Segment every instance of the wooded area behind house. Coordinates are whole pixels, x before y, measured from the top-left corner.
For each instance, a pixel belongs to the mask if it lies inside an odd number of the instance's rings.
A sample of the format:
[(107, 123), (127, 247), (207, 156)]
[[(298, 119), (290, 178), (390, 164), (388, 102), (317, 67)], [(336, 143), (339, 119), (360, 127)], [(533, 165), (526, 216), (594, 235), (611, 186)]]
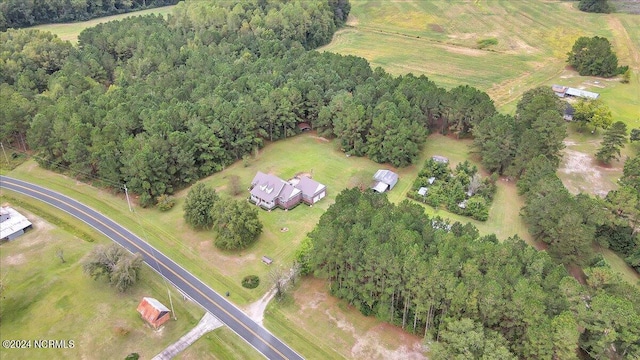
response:
[[(116, 189), (126, 184), (144, 207), (154, 204), (158, 197), (175, 192), (257, 151), (266, 143), (297, 135), (299, 122), (307, 123), (321, 136), (333, 138), (344, 153), (399, 167), (414, 163), (430, 132), (454, 133), (456, 137), (474, 136), (474, 147), (487, 171), (517, 179), (519, 192), (526, 199), (522, 213), (535, 240), (545, 243), (547, 252), (538, 252), (515, 237), (501, 243), (493, 236), (480, 237), (475, 227), (426, 217), (423, 207), (409, 201), (390, 205), (385, 196), (352, 189), (341, 193), (300, 249), (298, 258), (305, 270), (330, 279), (332, 292), (361, 310), (440, 343), (433, 346), (434, 358), (449, 359), (461, 354), (490, 358), (576, 358), (576, 345), (595, 358), (640, 357), (640, 297), (638, 289), (623, 282), (592, 250), (595, 243), (616, 250), (637, 270), (640, 266), (640, 168), (638, 155), (627, 160), (619, 188), (603, 199), (570, 194), (556, 175), (566, 134), (562, 103), (547, 86), (525, 92), (513, 116), (498, 113), (488, 94), (466, 85), (446, 90), (423, 76), (391, 76), (380, 68), (374, 69), (362, 58), (312, 50), (328, 42), (349, 15), (350, 5), (346, 0), (273, 2), (254, 0), (235, 2), (186, 1), (177, 5), (171, 17), (147, 16), (103, 24), (82, 32), (76, 48), (48, 33), (29, 29), (0, 32), (0, 139), (8, 147), (32, 152), (41, 166)], [(582, 267), (584, 285), (571, 278), (560, 264)], [(211, 218), (186, 217), (196, 229), (216, 226)], [(474, 350), (468, 350), (468, 339), (473, 339)]]
[(74, 48), (49, 34), (31, 30), (10, 30), (1, 34), (4, 60), (0, 91), (9, 102), (0, 115), (3, 120), (0, 137), (17, 148), (29, 147), (39, 154), (37, 159), (42, 166), (89, 179), (97, 177), (108, 186), (119, 187), (125, 182), (144, 206), (153, 204), (158, 196), (168, 194), (224, 167), (263, 146), (264, 142), (285, 138), (297, 132), (296, 124), (307, 121), (324, 136), (336, 136), (347, 154), (370, 157), (374, 161), (406, 166), (414, 161), (430, 129), (468, 133), (475, 122), (496, 112), (492, 102), (486, 94), (468, 86), (462, 86), (446, 91), (424, 77), (407, 76), (394, 78), (380, 69), (372, 70), (366, 61), (360, 58), (305, 50), (327, 43), (348, 12), (348, 2), (304, 1), (268, 4), (250, 2), (236, 5), (224, 2), (214, 6), (195, 1), (179, 4), (168, 21), (156, 15), (97, 25), (81, 33), (78, 47)]

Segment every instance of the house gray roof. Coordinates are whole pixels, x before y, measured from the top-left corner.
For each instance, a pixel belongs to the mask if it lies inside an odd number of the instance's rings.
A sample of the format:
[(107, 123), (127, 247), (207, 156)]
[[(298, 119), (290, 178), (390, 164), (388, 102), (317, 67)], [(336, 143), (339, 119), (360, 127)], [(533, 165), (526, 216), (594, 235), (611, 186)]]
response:
[(386, 170), (380, 169), (375, 173), (374, 178), (377, 181), (382, 182), (391, 186), (395, 185), (395, 184), (398, 180), (398, 175), (390, 170)]
[(422, 187), (418, 190), (418, 194), (422, 196), (425, 196), (427, 194), (428, 190), (428, 188), (426, 187)]
[(286, 202), (287, 201), (298, 194), (301, 190), (298, 189), (288, 183), (284, 183), (284, 185), (279, 195), (279, 196), (282, 200)]
[(304, 196), (312, 196), (327, 187), (326, 186), (308, 177), (304, 176), (299, 176), (299, 182), (294, 186), (301, 190)]
[(274, 200), (281, 192), (285, 184), (285, 181), (273, 175), (260, 172), (258, 172), (254, 178), (252, 182), (252, 187), (251, 194), (265, 201), (270, 202)]

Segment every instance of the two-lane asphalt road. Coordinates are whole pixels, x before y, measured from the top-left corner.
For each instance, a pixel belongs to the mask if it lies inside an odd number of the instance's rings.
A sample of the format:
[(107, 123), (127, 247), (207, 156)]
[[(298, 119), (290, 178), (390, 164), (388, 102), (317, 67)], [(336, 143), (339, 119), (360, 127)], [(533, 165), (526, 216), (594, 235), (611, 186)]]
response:
[(239, 309), (187, 271), (147, 243), (112, 220), (92, 209), (64, 195), (30, 183), (0, 175), (0, 188), (17, 192), (40, 200), (72, 215), (83, 221), (133, 253), (140, 253), (148, 265), (186, 294), (205, 309), (214, 315), (268, 359), (302, 359), (301, 356), (261, 326), (257, 324)]

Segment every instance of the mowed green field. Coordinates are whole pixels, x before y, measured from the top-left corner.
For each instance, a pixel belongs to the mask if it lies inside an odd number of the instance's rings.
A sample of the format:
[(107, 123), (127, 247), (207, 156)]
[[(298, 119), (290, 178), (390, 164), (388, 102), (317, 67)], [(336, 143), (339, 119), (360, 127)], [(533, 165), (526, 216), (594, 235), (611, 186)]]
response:
[[(260, 298), (270, 286), (267, 279), (272, 266), (290, 267), (297, 246), (314, 227), (322, 214), (334, 201), (336, 196), (342, 189), (370, 182), (373, 174), (378, 168), (388, 168), (399, 172), (400, 181), (388, 195), (392, 202), (403, 201), (425, 158), (436, 154), (449, 157), (453, 166), (469, 157), (468, 150), (469, 141), (460, 141), (439, 135), (429, 137), (417, 165), (399, 169), (375, 163), (365, 158), (347, 157), (340, 151), (335, 143), (309, 133), (268, 145), (245, 163), (241, 161), (201, 181), (215, 188), (223, 196), (230, 196), (227, 189), (231, 175), (239, 176), (243, 188), (247, 188), (256, 171), (270, 172), (286, 179), (300, 173), (307, 173), (328, 186), (328, 196), (313, 207), (301, 205), (290, 211), (276, 210), (270, 212), (259, 210), (260, 218), (264, 225), (263, 233), (255, 244), (246, 250), (235, 252), (224, 252), (214, 248), (212, 232), (194, 232), (184, 224), (182, 207), (188, 188), (176, 194), (177, 204), (172, 210), (162, 213), (155, 209), (143, 209), (134, 205), (134, 214), (129, 213), (124, 197), (42, 169), (32, 161), (26, 162), (6, 175), (37, 183), (73, 197), (108, 215), (151, 243), (218, 291), (231, 291), (231, 300), (242, 307)], [(528, 240), (526, 229), (518, 215), (520, 205), (512, 183), (499, 181), (496, 199), (491, 209), (489, 222), (483, 223), (427, 207), (427, 212), (463, 222), (472, 221), (484, 234), (497, 233), (500, 239), (517, 234)], [(339, 354), (348, 357), (352, 344), (346, 343), (337, 347), (327, 342), (316, 344), (309, 335), (317, 332), (312, 324), (282, 323), (286, 319), (298, 318), (292, 311), (300, 310), (295, 306), (288, 309), (275, 308), (266, 318), (266, 323), (278, 336), (282, 335), (293, 340), (293, 346), (304, 354)], [(379, 325), (357, 314), (357, 310), (344, 308), (338, 303), (328, 310), (349, 318), (368, 329)], [(198, 341), (186, 358), (194, 358), (209, 351), (209, 343), (221, 336), (229, 336), (223, 330)], [(262, 281), (258, 288), (251, 290), (240, 287), (241, 278), (249, 274), (259, 275)], [(264, 265), (260, 260), (264, 254), (275, 260), (271, 267)], [(236, 199), (245, 200), (249, 192), (244, 191)], [(346, 329), (337, 329), (348, 336), (354, 336)], [(308, 330), (301, 330), (298, 326), (307, 326)], [(323, 316), (321, 311), (316, 316)]]
[[(393, 74), (424, 74), (441, 86), (449, 88), (459, 85), (468, 84), (488, 92), (501, 111), (512, 112), (522, 92), (537, 86), (555, 84), (574, 85), (602, 94), (602, 99), (611, 107), (615, 117), (631, 126), (640, 127), (640, 84), (636, 73), (640, 70), (640, 22), (635, 14), (589, 14), (576, 10), (574, 2), (558, 1), (463, 1), (453, 2), (416, 0), (383, 2), (370, 0), (353, 0), (348, 27), (338, 32), (331, 43), (319, 50), (364, 57), (375, 67), (379, 66)], [(609, 37), (622, 65), (630, 65), (636, 74), (630, 85), (591, 77), (580, 77), (575, 72), (566, 70), (566, 54), (579, 36), (597, 36)], [(499, 44), (478, 50), (477, 41), (495, 38)], [(600, 80), (600, 86), (592, 83)]]
[(175, 5), (143, 10), (98, 18), (86, 21), (69, 23), (62, 23), (38, 25), (31, 28), (51, 32), (59, 37), (63, 40), (69, 41), (74, 44), (77, 43), (78, 36), (84, 29), (98, 25), (98, 24), (116, 20), (120, 20), (128, 17), (152, 14), (161, 15), (165, 17), (172, 12)]
[[(13, 241), (0, 244), (0, 276), (5, 287), (0, 300), (0, 336), (2, 340), (19, 339), (74, 340), (73, 349), (36, 349), (33, 343), (31, 349), (0, 349), (0, 359), (12, 359), (93, 358), (98, 359), (123, 358), (129, 353), (138, 352), (142, 358), (150, 358), (178, 339), (199, 321), (204, 312), (199, 306), (183, 300), (177, 291), (171, 290), (177, 321), (170, 320), (161, 331), (156, 331), (145, 324), (135, 309), (144, 295), (154, 297), (169, 306), (167, 288), (159, 276), (145, 265), (142, 271), (143, 281), (126, 293), (120, 293), (102, 280), (95, 281), (82, 272), (82, 260), (95, 245), (108, 243), (107, 238), (96, 236), (96, 242), (89, 242), (74, 235), (63, 229), (17, 207), (34, 224), (33, 229)], [(8, 202), (15, 206), (15, 198), (0, 197), (2, 204)], [(35, 205), (43, 211), (54, 212), (53, 208), (45, 209), (47, 205)], [(56, 254), (59, 249), (63, 251), (64, 264)]]

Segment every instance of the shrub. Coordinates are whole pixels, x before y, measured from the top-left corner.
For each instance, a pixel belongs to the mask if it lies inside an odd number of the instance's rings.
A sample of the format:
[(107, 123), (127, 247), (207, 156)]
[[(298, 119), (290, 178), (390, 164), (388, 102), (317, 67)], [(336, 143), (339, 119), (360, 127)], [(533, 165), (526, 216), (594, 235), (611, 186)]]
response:
[(498, 43), (498, 40), (495, 38), (490, 38), (486, 39), (482, 39), (477, 41), (477, 46), (479, 49), (483, 49), (490, 46), (499, 44)]
[(242, 286), (249, 289), (253, 289), (259, 286), (260, 282), (260, 280), (258, 276), (254, 275), (247, 275), (249, 276), (245, 276), (242, 280)]
[(161, 211), (167, 211), (173, 208), (175, 204), (175, 199), (167, 194), (163, 194), (157, 198), (157, 202), (156, 207)]
[(622, 77), (621, 82), (626, 84), (630, 82), (631, 74), (631, 69), (629, 69), (627, 68), (622, 75)]
[(236, 196), (240, 194), (243, 190), (241, 185), (241, 181), (239, 176), (235, 175), (230, 175), (228, 178), (229, 183), (228, 186), (228, 190), (230, 195), (232, 196)]

